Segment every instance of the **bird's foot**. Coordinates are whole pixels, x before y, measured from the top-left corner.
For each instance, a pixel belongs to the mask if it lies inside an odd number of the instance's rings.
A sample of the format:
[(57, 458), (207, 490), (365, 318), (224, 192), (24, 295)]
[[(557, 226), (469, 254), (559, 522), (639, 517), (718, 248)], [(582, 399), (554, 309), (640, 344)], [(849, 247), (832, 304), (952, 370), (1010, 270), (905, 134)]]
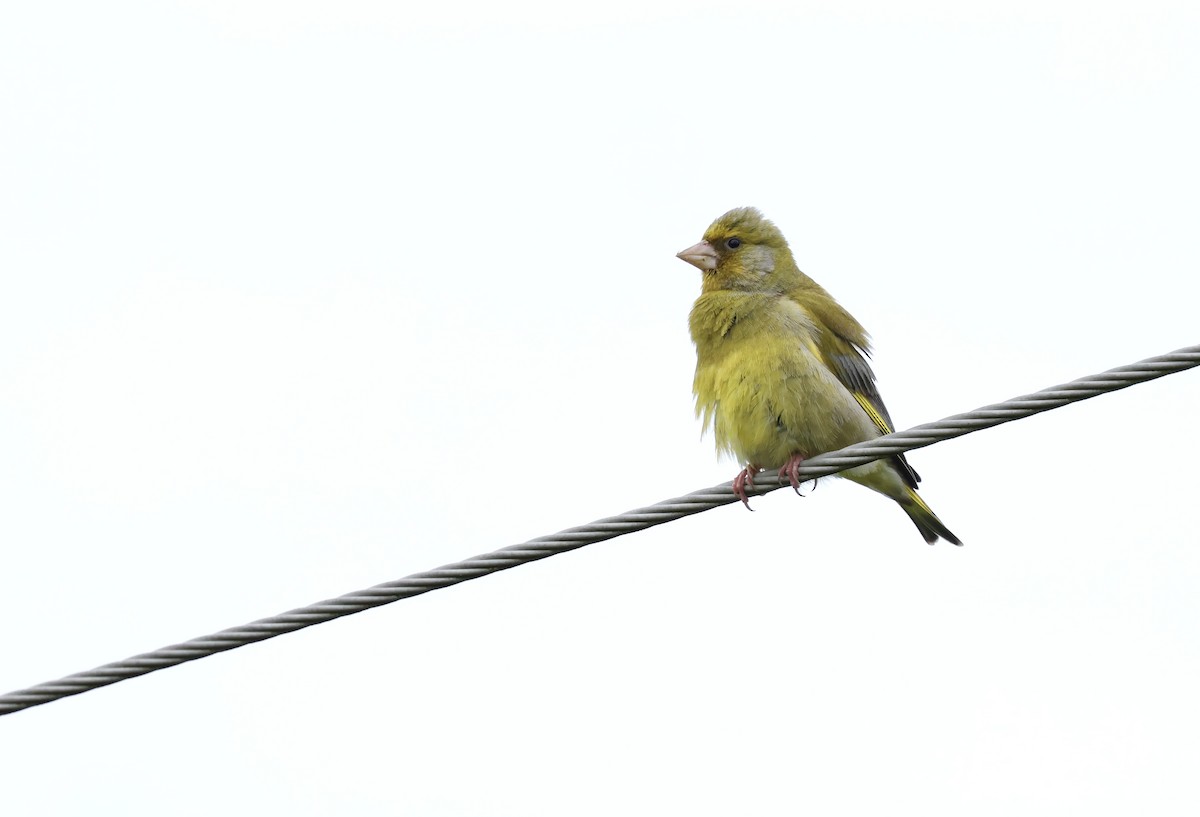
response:
[(745, 468), (737, 475), (733, 481), (733, 491), (736, 497), (741, 500), (747, 509), (753, 511), (749, 505), (746, 490), (754, 490), (754, 476), (760, 471), (759, 467), (752, 464), (747, 464)]
[(778, 472), (779, 479), (782, 480), (786, 477), (797, 494), (803, 496), (800, 491), (800, 487), (799, 470), (804, 460), (803, 456), (797, 453), (792, 455)]

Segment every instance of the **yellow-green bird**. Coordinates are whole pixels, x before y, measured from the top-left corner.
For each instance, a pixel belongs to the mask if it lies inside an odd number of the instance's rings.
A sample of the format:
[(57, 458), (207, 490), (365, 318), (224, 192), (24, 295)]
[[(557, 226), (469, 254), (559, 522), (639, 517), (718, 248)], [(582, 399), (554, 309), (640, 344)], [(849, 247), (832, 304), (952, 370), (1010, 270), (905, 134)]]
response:
[[(696, 409), (706, 431), (712, 428), (719, 452), (732, 454), (747, 465), (734, 480), (734, 493), (749, 507), (746, 490), (759, 470), (777, 468), (799, 493), (798, 471), (804, 459), (893, 432), (893, 425), (875, 384), (875, 376), (867, 362), (869, 338), (864, 328), (819, 285), (799, 270), (781, 231), (755, 208), (737, 208), (719, 217), (706, 231), (701, 242), (677, 254), (703, 272), (702, 292), (690, 312), (689, 325), (698, 356), (694, 382)], [(940, 537), (958, 545), (962, 544), (915, 492), (920, 478), (902, 454), (839, 473), (898, 502), (930, 545)]]

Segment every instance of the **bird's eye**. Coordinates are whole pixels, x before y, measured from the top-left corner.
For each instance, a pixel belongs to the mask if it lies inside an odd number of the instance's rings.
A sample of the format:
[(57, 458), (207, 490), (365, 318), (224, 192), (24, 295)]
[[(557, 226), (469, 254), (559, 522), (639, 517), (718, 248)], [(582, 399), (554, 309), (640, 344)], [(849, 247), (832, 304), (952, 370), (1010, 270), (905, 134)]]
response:
[(734, 250), (741, 246), (742, 242), (740, 238), (734, 237), (728, 239), (725, 243), (728, 249)]

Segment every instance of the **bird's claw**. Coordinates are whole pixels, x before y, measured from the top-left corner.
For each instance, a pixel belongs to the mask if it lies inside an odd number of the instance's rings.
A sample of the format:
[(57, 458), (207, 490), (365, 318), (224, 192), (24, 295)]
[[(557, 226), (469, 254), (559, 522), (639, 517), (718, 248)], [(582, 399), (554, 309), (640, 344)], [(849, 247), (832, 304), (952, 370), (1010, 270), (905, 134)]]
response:
[(734, 478), (732, 489), (736, 497), (741, 500), (748, 510), (753, 511), (754, 509), (749, 506), (747, 492), (747, 488), (752, 491), (754, 490), (754, 475), (758, 473), (758, 466), (748, 465)]
[(779, 470), (778, 475), (780, 480), (787, 479), (798, 496), (803, 496), (800, 490), (799, 470), (804, 460), (803, 456), (799, 454), (793, 454)]

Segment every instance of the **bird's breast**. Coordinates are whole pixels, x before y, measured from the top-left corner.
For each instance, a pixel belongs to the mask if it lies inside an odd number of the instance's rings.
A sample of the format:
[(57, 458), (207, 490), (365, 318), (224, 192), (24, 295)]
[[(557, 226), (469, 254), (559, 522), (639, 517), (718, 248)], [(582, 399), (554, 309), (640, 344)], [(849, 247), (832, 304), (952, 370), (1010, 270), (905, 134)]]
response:
[[(712, 331), (696, 338), (697, 364), (694, 385), (697, 412), (707, 429), (712, 428), (718, 449), (763, 468), (780, 467), (792, 454), (813, 455), (873, 436), (870, 421), (852, 396), (822, 362), (818, 348), (818, 330), (808, 312), (791, 300), (777, 296), (768, 303), (743, 303), (740, 309), (724, 309), (724, 320), (712, 322)], [(710, 309), (709, 314), (718, 314), (722, 310)]]

